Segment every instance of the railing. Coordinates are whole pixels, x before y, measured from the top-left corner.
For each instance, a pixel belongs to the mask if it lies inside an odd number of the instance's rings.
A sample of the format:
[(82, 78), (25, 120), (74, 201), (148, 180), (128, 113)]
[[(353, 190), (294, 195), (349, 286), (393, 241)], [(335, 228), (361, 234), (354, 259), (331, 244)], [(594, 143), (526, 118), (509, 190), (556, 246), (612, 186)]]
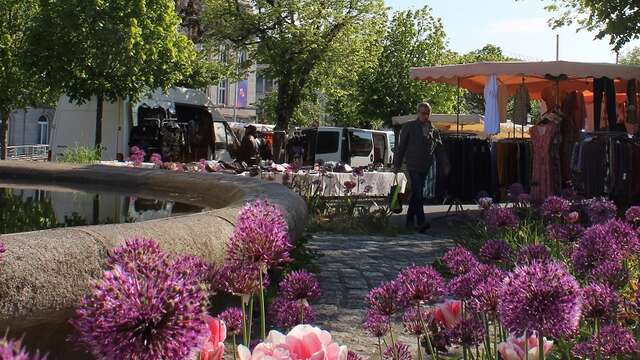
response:
[(44, 161), (48, 160), (49, 145), (43, 144), (45, 145), (32, 145), (10, 146), (7, 147), (8, 151), (8, 160), (23, 160)]

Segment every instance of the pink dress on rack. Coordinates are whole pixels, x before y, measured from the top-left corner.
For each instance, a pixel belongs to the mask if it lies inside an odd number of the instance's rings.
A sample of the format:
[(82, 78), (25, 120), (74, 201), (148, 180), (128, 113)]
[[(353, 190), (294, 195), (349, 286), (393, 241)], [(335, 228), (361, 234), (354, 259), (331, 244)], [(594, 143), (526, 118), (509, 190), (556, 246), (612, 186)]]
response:
[(552, 175), (552, 167), (551, 146), (558, 131), (559, 127), (557, 123), (551, 121), (539, 124), (529, 129), (532, 142), (533, 150), (531, 187), (531, 198), (534, 203), (541, 203), (547, 197), (554, 194), (554, 190)]

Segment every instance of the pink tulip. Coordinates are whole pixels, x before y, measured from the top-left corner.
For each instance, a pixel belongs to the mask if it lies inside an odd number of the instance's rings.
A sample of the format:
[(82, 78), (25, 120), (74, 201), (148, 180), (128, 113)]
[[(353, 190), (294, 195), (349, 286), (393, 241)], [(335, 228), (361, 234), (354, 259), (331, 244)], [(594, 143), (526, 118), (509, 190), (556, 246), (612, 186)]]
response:
[[(525, 360), (527, 357), (525, 351), (525, 343), (527, 343), (528, 355), (528, 359), (538, 359), (539, 355), (539, 349), (538, 338), (536, 335), (532, 335), (527, 339), (523, 336), (519, 338), (509, 337), (506, 342), (500, 343), (498, 346), (498, 350), (504, 360)], [(545, 339), (544, 342), (544, 355), (548, 354), (551, 350), (553, 346), (553, 342)]]
[(566, 215), (566, 221), (573, 224), (574, 223), (578, 222), (579, 218), (579, 213), (574, 211)]
[(203, 348), (200, 354), (200, 360), (223, 360), (224, 352), (224, 342), (226, 338), (226, 327), (224, 323), (218, 319), (207, 316), (206, 321), (210, 331), (210, 336)]
[(348, 352), (346, 346), (340, 346), (332, 341), (331, 333), (309, 325), (298, 325), (291, 330), (286, 336), (276, 331), (271, 331), (268, 336), (265, 342), (259, 344), (254, 348), (253, 353), (246, 347), (242, 345), (238, 346), (238, 350), (239, 360), (339, 360), (346, 360)]
[(449, 300), (441, 304), (437, 305), (434, 311), (434, 318), (438, 321), (443, 325), (448, 328), (453, 328), (461, 320), (462, 314), (462, 305), (461, 301), (457, 300)]

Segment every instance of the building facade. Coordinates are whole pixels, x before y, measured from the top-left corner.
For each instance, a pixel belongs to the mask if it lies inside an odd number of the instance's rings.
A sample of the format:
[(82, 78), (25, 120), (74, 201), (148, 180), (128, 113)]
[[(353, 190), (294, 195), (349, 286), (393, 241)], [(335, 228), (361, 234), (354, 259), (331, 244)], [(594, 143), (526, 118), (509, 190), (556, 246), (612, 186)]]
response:
[(9, 146), (36, 145), (44, 145), (49, 144), (50, 130), (50, 125), (55, 113), (55, 109), (47, 107), (38, 108), (30, 107), (29, 108), (15, 111), (10, 114), (10, 118), (8, 138)]

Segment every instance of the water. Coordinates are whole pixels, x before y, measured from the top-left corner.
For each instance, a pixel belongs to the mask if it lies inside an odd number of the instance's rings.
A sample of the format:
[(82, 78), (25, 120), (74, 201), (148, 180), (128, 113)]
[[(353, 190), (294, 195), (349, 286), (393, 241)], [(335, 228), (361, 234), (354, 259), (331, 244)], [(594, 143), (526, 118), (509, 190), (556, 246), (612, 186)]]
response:
[(74, 226), (139, 222), (199, 212), (204, 208), (170, 200), (163, 200), (140, 197), (112, 192), (89, 192), (66, 188), (38, 187), (14, 187), (0, 184), (0, 234), (5, 234)]

